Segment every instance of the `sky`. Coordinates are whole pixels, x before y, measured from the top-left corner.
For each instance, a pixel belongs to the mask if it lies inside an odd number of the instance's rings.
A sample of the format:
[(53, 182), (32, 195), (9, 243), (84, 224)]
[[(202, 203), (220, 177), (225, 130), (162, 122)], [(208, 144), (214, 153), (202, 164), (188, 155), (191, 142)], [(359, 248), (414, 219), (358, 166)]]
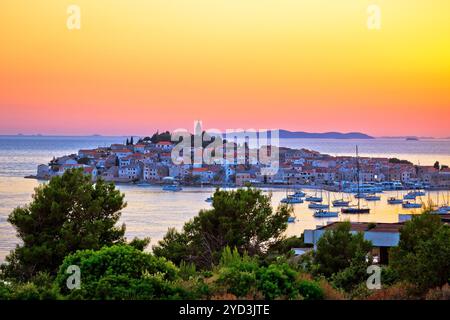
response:
[[(192, 129), (195, 120), (202, 120), (204, 128), (231, 129), (283, 129), (316, 132), (336, 131), (347, 132), (358, 131), (377, 136), (408, 135), (450, 137), (450, 1), (445, 0), (124, 0), (0, 0), (0, 134), (62, 134), (147, 135), (156, 130), (183, 128)], [(368, 7), (375, 3), (381, 11), (380, 29), (368, 29)], [(72, 3), (80, 8), (80, 29), (69, 30), (67, 9)]]

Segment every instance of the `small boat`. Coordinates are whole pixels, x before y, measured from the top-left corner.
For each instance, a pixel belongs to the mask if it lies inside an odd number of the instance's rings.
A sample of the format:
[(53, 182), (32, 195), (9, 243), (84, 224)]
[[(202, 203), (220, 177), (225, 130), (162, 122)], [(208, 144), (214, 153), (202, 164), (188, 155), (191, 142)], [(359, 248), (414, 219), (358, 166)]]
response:
[(403, 199), (408, 200), (415, 200), (417, 196), (415, 192), (409, 192), (405, 195), (404, 195)]
[(289, 218), (288, 216), (288, 221), (286, 222), (291, 223), (295, 223), (296, 219), (295, 217), (290, 216)]
[(303, 203), (303, 200), (299, 198), (291, 196), (289, 196), (287, 197), (282, 199), (281, 202), (281, 203), (290, 204), (298, 204)]
[(432, 214), (446, 214), (450, 213), (446, 210), (445, 211), (442, 207), (437, 210), (433, 211), (432, 210)]
[(338, 217), (339, 216), (339, 212), (328, 211), (322, 210), (318, 210), (312, 215), (316, 218), (336, 217)]
[(372, 195), (367, 195), (364, 199), (367, 201), (378, 201), (382, 198), (381, 197), (376, 195), (377, 194), (370, 194)]
[(356, 193), (355, 196), (356, 199), (362, 199), (366, 197), (366, 194), (364, 193)]
[(387, 203), (393, 205), (397, 204), (401, 204), (404, 202), (402, 201), (404, 200), (400, 199), (394, 197), (390, 197), (387, 201)]
[(425, 196), (426, 196), (426, 192), (424, 191), (419, 190), (417, 191), (412, 192), (416, 197)]
[(341, 211), (342, 213), (347, 214), (369, 214), (370, 212), (370, 208), (351, 207), (350, 207), (348, 208), (342, 208)]
[(311, 202), (322, 202), (323, 200), (323, 198), (321, 197), (313, 196), (309, 196), (305, 198), (306, 201)]
[(340, 199), (338, 200), (334, 200), (332, 203), (334, 208), (335, 207), (348, 207), (350, 202), (351, 201), (342, 200), (344, 199)]
[(301, 198), (307, 196), (305, 195), (307, 194), (302, 191), (298, 191), (294, 193), (293, 196), (294, 197)]
[(316, 203), (310, 203), (309, 205), (308, 203), (308, 208), (311, 209), (328, 209), (329, 207), (330, 206), (326, 204)]
[(421, 208), (422, 206), (422, 204), (420, 203), (415, 203), (407, 201), (405, 202), (403, 202), (402, 207), (406, 209), (407, 208)]
[(438, 209), (441, 210), (445, 211), (450, 212), (450, 206), (449, 205), (446, 205), (442, 206)]
[(210, 203), (214, 202), (213, 201), (213, 197), (208, 197), (205, 201), (205, 202)]
[(163, 187), (162, 190), (167, 191), (171, 191), (175, 192), (183, 190), (182, 189), (182, 187), (178, 185), (167, 185)]

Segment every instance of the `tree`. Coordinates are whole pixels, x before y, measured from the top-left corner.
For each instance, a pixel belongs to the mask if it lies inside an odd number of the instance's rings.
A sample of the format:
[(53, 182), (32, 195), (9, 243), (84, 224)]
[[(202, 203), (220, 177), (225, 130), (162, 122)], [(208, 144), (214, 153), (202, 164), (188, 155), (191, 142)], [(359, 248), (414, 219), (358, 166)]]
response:
[(419, 290), (424, 291), (427, 289), (441, 286), (449, 282), (450, 274), (450, 228), (442, 223), (439, 216), (427, 213), (412, 217), (413, 219), (405, 223), (404, 227), (400, 230), (400, 239), (399, 246), (391, 249), (391, 266), (398, 274), (401, 279), (417, 284)]
[(314, 260), (318, 267), (318, 272), (328, 277), (348, 267), (352, 264), (355, 265), (361, 262), (365, 263), (366, 255), (370, 250), (372, 246), (370, 241), (364, 240), (363, 233), (353, 234), (350, 231), (351, 226), (349, 222), (338, 223), (334, 230), (327, 230), (319, 240), (317, 244), (317, 248)]
[(167, 234), (154, 249), (155, 254), (160, 254), (173, 261), (179, 259), (194, 263), (200, 268), (210, 268), (213, 264), (218, 262), (222, 251), (227, 246), (236, 247), (240, 253), (247, 252), (251, 256), (264, 253), (270, 247), (283, 239), (283, 233), (287, 227), (287, 221), (292, 208), (286, 205), (281, 205), (274, 213), (270, 203), (271, 197), (264, 195), (261, 190), (250, 188), (246, 188), (233, 191), (226, 191), (216, 190), (213, 196), (212, 210), (201, 210), (198, 215), (185, 224), (181, 233), (171, 230)]
[(55, 177), (47, 184), (36, 187), (32, 202), (26, 206), (14, 209), (7, 220), (17, 229), (17, 235), (23, 242), (6, 258), (7, 264), (1, 265), (4, 276), (14, 278), (19, 281), (27, 280), (39, 272), (47, 272), (55, 274), (64, 257), (73, 252), (85, 249), (99, 249), (104, 246), (124, 242), (125, 226), (115, 227), (121, 215), (120, 210), (125, 207), (124, 196), (113, 184), (107, 183), (100, 179), (94, 185), (91, 181), (91, 177), (83, 174), (81, 169), (67, 171), (60, 177)]
[(439, 161), (436, 161), (434, 164), (434, 168), (437, 170), (441, 169), (440, 168), (440, 164)]
[[(171, 263), (162, 258), (158, 258), (151, 254), (143, 252), (129, 245), (115, 245), (110, 247), (104, 247), (99, 251), (87, 250), (79, 251), (66, 257), (63, 262), (56, 278), (57, 285), (61, 292), (72, 299), (156, 299), (176, 298), (184, 292), (174, 283), (178, 278), (178, 269)], [(69, 291), (66, 285), (69, 275), (66, 271), (70, 265), (76, 265), (80, 268), (81, 276), (81, 289)]]

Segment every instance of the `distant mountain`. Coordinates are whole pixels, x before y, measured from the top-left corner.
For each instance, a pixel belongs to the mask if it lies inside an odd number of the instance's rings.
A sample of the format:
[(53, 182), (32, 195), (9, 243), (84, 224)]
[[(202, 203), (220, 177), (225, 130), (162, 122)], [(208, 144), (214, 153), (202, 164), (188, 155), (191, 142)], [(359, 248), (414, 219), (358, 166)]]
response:
[(285, 130), (279, 130), (279, 137), (285, 139), (295, 138), (298, 139), (374, 139), (374, 137), (361, 133), (357, 132), (345, 133), (333, 132), (319, 133), (297, 132), (293, 132)]

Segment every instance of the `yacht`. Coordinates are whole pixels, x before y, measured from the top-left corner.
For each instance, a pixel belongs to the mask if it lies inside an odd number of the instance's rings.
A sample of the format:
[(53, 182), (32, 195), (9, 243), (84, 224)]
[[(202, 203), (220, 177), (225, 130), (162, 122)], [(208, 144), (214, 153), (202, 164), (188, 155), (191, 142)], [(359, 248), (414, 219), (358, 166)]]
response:
[(366, 201), (378, 201), (382, 198), (381, 197), (375, 194), (369, 194), (371, 195), (367, 195), (365, 198)]
[(309, 196), (305, 198), (306, 201), (311, 202), (322, 202), (323, 200), (323, 198), (321, 197), (313, 196)]
[(364, 199), (367, 195), (364, 193), (356, 193), (355, 196), (356, 199)]
[(404, 194), (403, 199), (408, 200), (415, 200), (417, 196), (415, 192), (411, 191), (412, 192), (408, 192), (405, 196)]
[(449, 212), (442, 207), (440, 208), (439, 209), (432, 212), (434, 214), (448, 214)]
[(416, 203), (407, 201), (402, 203), (402, 207), (406, 209), (417, 208), (421, 208), (422, 206), (422, 204), (420, 203)]
[(318, 210), (312, 215), (316, 218), (336, 217), (338, 217), (339, 216), (339, 212), (328, 211), (322, 210)]
[(334, 208), (335, 207), (348, 207), (350, 202), (351, 201), (347, 201), (343, 199), (337, 199), (339, 200), (334, 200), (332, 203)]
[(167, 185), (163, 187), (162, 190), (167, 191), (171, 191), (175, 192), (183, 190), (182, 189), (182, 187), (178, 185)]
[(394, 205), (397, 204), (402, 204), (403, 202), (403, 200), (401, 199), (399, 199), (395, 197), (391, 197), (387, 200), (388, 204)]
[(328, 209), (329, 207), (329, 205), (318, 203), (310, 203), (309, 205), (308, 203), (308, 208), (311, 209)]
[(290, 204), (298, 204), (303, 203), (303, 200), (300, 198), (295, 197), (291, 196), (289, 196), (287, 197), (282, 199), (281, 202), (281, 203)]
[(295, 192), (293, 195), (294, 197), (301, 198), (306, 196), (306, 193), (300, 190), (300, 191)]
[(213, 197), (208, 197), (205, 201), (205, 202), (210, 203), (214, 202), (213, 201)]

